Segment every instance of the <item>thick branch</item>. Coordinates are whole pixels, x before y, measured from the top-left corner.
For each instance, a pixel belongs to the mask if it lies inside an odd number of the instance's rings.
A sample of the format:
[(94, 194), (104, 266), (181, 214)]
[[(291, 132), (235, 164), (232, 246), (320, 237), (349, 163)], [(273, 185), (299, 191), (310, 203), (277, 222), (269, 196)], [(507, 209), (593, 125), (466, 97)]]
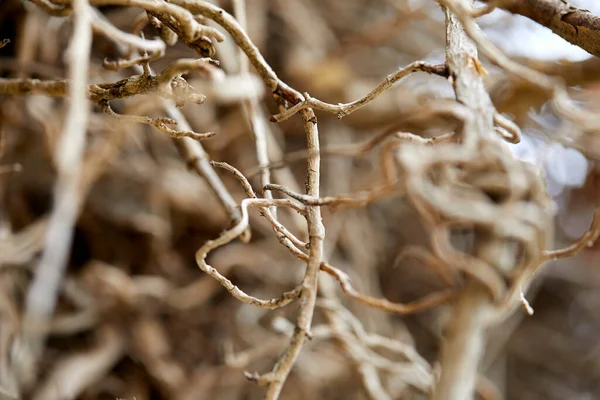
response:
[[(511, 0), (500, 2), (498, 6), (514, 14), (518, 14), (526, 17), (550, 29), (555, 33), (571, 43), (580, 47), (591, 54), (600, 57), (600, 17), (594, 15), (587, 10), (574, 7), (570, 5), (565, 0)], [(482, 0), (488, 2), (491, 0)]]
[[(492, 309), (492, 301), (482, 283), (470, 278), (459, 296), (453, 310), (451, 320), (447, 329), (447, 335), (442, 346), (441, 357), (442, 372), (432, 397), (433, 400), (465, 400), (472, 399), (480, 360), (484, 351), (486, 319)], [(446, 59), (453, 84), (457, 100), (475, 112), (475, 127), (479, 138), (491, 137), (495, 111), (484, 85), (475, 45), (466, 34), (457, 17), (450, 10), (446, 9)], [(478, 256), (487, 262), (493, 262), (493, 256), (499, 256), (497, 249), (503, 249), (502, 243), (482, 235), (477, 238)]]

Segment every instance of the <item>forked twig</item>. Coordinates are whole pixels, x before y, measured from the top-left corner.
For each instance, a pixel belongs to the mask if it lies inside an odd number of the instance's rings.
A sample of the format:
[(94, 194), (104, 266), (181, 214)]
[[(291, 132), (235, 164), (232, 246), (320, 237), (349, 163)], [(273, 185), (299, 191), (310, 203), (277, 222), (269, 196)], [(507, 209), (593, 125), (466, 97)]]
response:
[(348, 115), (369, 103), (393, 86), (396, 82), (413, 73), (420, 71), (445, 77), (447, 77), (447, 70), (445, 65), (435, 65), (426, 63), (422, 61), (417, 61), (387, 76), (385, 80), (383, 81), (366, 95), (359, 99), (349, 103), (335, 105), (323, 102), (317, 99), (310, 97), (308, 93), (304, 93), (304, 100), (283, 112), (271, 117), (271, 122), (280, 122), (289, 118), (301, 110), (309, 107), (314, 109), (326, 111), (337, 115), (340, 119)]

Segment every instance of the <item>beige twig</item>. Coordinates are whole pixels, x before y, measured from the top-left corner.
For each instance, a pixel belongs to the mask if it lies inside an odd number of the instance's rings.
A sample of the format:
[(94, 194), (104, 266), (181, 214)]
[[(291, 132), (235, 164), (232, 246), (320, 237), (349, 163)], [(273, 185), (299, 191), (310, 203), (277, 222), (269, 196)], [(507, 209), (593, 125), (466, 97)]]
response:
[[(301, 241), (276, 219), (275, 215), (271, 212), (272, 208), (259, 207), (260, 212), (272, 226), (274, 230), (277, 234), (278, 240), (296, 256), (306, 262), (306, 255), (300, 250), (308, 247), (307, 243)], [(232, 173), (241, 184), (249, 198), (258, 198), (247, 179), (241, 172), (232, 166), (224, 162), (220, 162), (210, 161), (211, 165), (224, 169)]]
[(92, 21), (92, 25), (95, 31), (110, 39), (111, 40), (116, 41), (127, 46), (146, 51), (151, 54), (163, 55), (165, 53), (166, 47), (165, 43), (161, 40), (153, 40), (145, 39), (135, 35), (129, 34), (118, 29), (104, 18), (101, 14), (91, 7), (89, 7), (89, 12), (91, 12), (94, 17)]
[(351, 284), (348, 275), (336, 268), (326, 263), (322, 263), (320, 269), (336, 279), (345, 294), (351, 298), (378, 309), (389, 312), (402, 315), (417, 313), (444, 303), (449, 301), (456, 294), (451, 290), (447, 290), (439, 293), (435, 293), (424, 298), (413, 302), (404, 304), (391, 302), (386, 299), (381, 299), (361, 294), (354, 289)]
[(342, 205), (356, 207), (364, 206), (364, 205), (372, 203), (384, 197), (393, 195), (399, 189), (395, 184), (390, 185), (390, 184), (381, 185), (367, 191), (361, 192), (355, 195), (341, 196), (331, 196), (319, 198), (315, 198), (311, 196), (297, 193), (284, 186), (275, 184), (269, 184), (262, 189), (266, 191), (277, 190), (305, 204), (315, 206), (338, 206)]
[(240, 222), (224, 233), (217, 239), (206, 242), (196, 253), (196, 261), (200, 269), (216, 280), (235, 297), (242, 302), (265, 308), (273, 309), (285, 306), (294, 300), (298, 298), (302, 291), (301, 287), (285, 293), (279, 299), (265, 300), (261, 300), (247, 294), (241, 290), (212, 267), (206, 263), (205, 259), (209, 252), (230, 242), (237, 237), (243, 234), (248, 226), (248, 207), (269, 207), (273, 206), (280, 207), (288, 207), (302, 213), (305, 212), (304, 207), (289, 200), (281, 200), (277, 199), (273, 200), (252, 198), (243, 200), (240, 205), (242, 216)]
[[(183, 138), (181, 139), (173, 139), (174, 144), (182, 156), (189, 168), (193, 169), (197, 174), (205, 179), (227, 212), (231, 219), (232, 223), (238, 223), (241, 219), (241, 214), (231, 194), (225, 186), (210, 163), (209, 156), (204, 149), (201, 143), (189, 138)], [(191, 127), (181, 112), (172, 104), (163, 99), (163, 106), (170, 118), (176, 121), (180, 128), (187, 131), (192, 131)], [(241, 237), (243, 242), (247, 242), (250, 238), (250, 234), (247, 230)]]
[[(256, 153), (259, 166), (261, 186), (268, 185), (271, 181), (271, 174), (269, 168), (269, 160), (267, 144), (267, 137), (270, 133), (266, 124), (266, 119), (260, 107), (258, 99), (254, 98), (244, 100), (242, 103), (242, 108), (245, 116), (249, 124), (255, 140)], [(234, 7), (235, 15), (242, 29), (246, 29), (246, 4), (245, 0), (234, 0)], [(241, 75), (249, 74), (249, 63), (243, 52), (239, 49), (240, 73)], [(268, 199), (272, 199), (271, 191), (263, 194)], [(276, 208), (271, 208), (270, 210), (274, 217), (277, 217)]]
[(317, 99), (310, 97), (308, 93), (304, 93), (305, 100), (297, 104), (283, 112), (271, 117), (271, 121), (276, 122), (280, 122), (289, 118), (301, 110), (308, 107), (329, 112), (337, 115), (340, 119), (350, 114), (374, 100), (394, 85), (398, 81), (411, 74), (420, 71), (446, 77), (447, 73), (445, 65), (435, 65), (426, 63), (422, 61), (417, 61), (389, 75), (383, 81), (366, 95), (359, 99), (349, 103), (335, 105), (323, 102)]
[(75, 27), (72, 41), (68, 50), (68, 56), (70, 67), (69, 75), (71, 83), (69, 88), (70, 102), (65, 125), (55, 156), (58, 173), (54, 196), (54, 208), (51, 214), (42, 258), (38, 267), (27, 297), (26, 315), (31, 319), (47, 317), (53, 312), (66, 264), (72, 237), (72, 231), (81, 199), (79, 195), (79, 177), (84, 149), (89, 109), (86, 86), (88, 78), (90, 47), (91, 49), (91, 17), (88, 11), (86, 0), (74, 0)]
[(206, 140), (215, 136), (216, 132), (200, 133), (185, 131), (181, 131), (172, 129), (167, 125), (177, 125), (176, 121), (170, 118), (161, 117), (157, 118), (151, 118), (146, 116), (126, 115), (119, 114), (112, 110), (109, 103), (106, 101), (101, 101), (99, 104), (105, 113), (120, 120), (125, 121), (145, 124), (153, 126), (174, 138), (182, 138), (186, 137), (198, 141)]

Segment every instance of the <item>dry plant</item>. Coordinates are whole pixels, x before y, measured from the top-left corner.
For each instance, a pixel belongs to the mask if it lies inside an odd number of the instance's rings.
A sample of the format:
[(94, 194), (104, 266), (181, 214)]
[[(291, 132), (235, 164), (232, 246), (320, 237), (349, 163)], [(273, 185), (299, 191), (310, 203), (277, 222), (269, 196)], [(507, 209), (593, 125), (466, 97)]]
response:
[[(568, 85), (596, 82), (600, 75), (580, 73), (598, 60), (562, 66), (510, 58), (484, 35), (477, 19), (499, 8), (530, 18), (572, 43), (599, 57), (600, 18), (560, 0), (491, 0), (476, 8), (468, 0), (436, 0), (415, 9), (400, 1), (317, 4), (311, 1), (234, 1), (220, 5), (200, 0), (31, 0), (22, 5), (7, 1), (6, 15), (18, 15), (17, 34), (0, 44), (12, 57), (1, 60), (8, 73), (0, 79), (3, 146), (0, 264), (0, 397), (10, 399), (145, 398), (354, 398), (387, 399), (428, 397), (435, 400), (494, 399), (509, 395), (505, 384), (483, 371), (487, 356), (509, 339), (493, 336), (499, 326), (507, 337), (516, 327), (514, 313), (534, 314), (526, 295), (547, 261), (574, 256), (594, 243), (600, 233), (600, 208), (595, 211), (588, 230), (573, 244), (554, 250), (555, 206), (538, 167), (515, 159), (507, 144), (521, 141), (521, 125), (531, 127), (529, 107), (544, 104), (561, 123), (549, 138), (597, 159), (600, 121), (592, 108), (582, 104)], [(445, 62), (438, 64), (418, 60), (392, 72), (380, 72), (361, 55), (370, 76), (389, 74), (373, 84), (348, 67), (354, 54), (397, 46), (409, 59), (419, 52), (392, 39), (410, 20), (421, 21), (412, 39), (445, 43)], [(378, 282), (381, 243), (390, 243), (398, 265), (416, 260), (427, 283), (411, 301), (394, 301), (382, 296), (412, 285), (408, 276), (390, 283)], [(407, 86), (392, 88), (418, 72), (452, 88), (453, 95), (421, 94)], [(509, 85), (536, 93), (529, 101), (493, 86), (484, 61)], [(427, 326), (436, 344), (427, 351), (410, 332), (411, 319)], [(358, 19), (367, 8), (398, 16), (372, 26)], [(404, 220), (414, 243), (394, 237)], [(218, 294), (223, 289), (253, 309), (237, 306)], [(241, 370), (263, 393), (237, 383)], [(519, 112), (504, 115), (502, 106), (519, 101)], [(349, 102), (358, 87), (368, 94)], [(377, 223), (372, 210), (383, 212), (384, 223)], [(201, 274), (189, 267), (193, 252)], [(430, 14), (443, 9), (443, 23)], [(328, 26), (323, 15), (340, 17)], [(346, 32), (347, 42), (339, 43), (338, 32)], [(348, 101), (327, 103), (317, 97)], [(273, 27), (265, 28), (267, 18), (274, 18)], [(589, 202), (599, 203), (595, 189)]]

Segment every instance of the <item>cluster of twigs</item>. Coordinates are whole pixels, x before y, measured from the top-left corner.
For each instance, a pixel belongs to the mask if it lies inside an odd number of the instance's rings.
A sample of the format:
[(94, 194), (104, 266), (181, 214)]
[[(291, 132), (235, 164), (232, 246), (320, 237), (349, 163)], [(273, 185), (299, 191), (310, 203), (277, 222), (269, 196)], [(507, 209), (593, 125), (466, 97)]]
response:
[[(521, 128), (496, 109), (484, 81), (487, 72), (478, 57), (478, 50), (511, 79), (536, 87), (551, 102), (554, 112), (579, 133), (573, 146), (599, 131), (597, 116), (573, 104), (566, 82), (508, 58), (480, 32), (476, 19), (498, 7), (532, 18), (596, 55), (597, 19), (580, 9), (562, 7), (560, 0), (492, 1), (477, 9), (465, 0), (437, 0), (445, 14), (445, 63), (437, 64), (416, 61), (390, 74), (360, 99), (333, 105), (294, 88), (279, 78), (248, 33), (249, 6), (242, 0), (233, 1), (233, 14), (212, 3), (196, 0), (30, 0), (48, 14), (72, 22), (65, 79), (18, 77), (0, 78), (0, 92), (11, 102), (18, 94), (65, 98), (66, 118), (61, 129), (40, 118), (49, 140), (49, 152), (56, 170), (50, 210), (16, 232), (9, 222), (0, 243), (2, 267), (28, 265), (30, 276), (6, 273), (2, 288), (21, 287), (21, 295), (1, 294), (0, 335), (0, 396), (37, 399), (95, 397), (94, 391), (151, 397), (151, 389), (111, 389), (107, 377), (125, 355), (141, 364), (165, 398), (197, 398), (217, 372), (184, 367), (175, 359), (164, 319), (197, 309), (222, 287), (242, 303), (270, 310), (295, 305), (296, 317), (279, 315), (270, 322), (278, 337), (257, 327), (261, 341), (245, 339), (256, 346), (237, 353), (226, 345), (225, 365), (246, 369), (280, 352), (268, 373), (245, 372), (246, 377), (264, 388), (264, 399), (289, 398), (281, 394), (293, 370), (320, 369), (318, 361), (302, 361), (307, 343), (334, 340), (350, 363), (369, 399), (393, 399), (415, 392), (437, 399), (493, 398), (499, 394), (480, 372), (488, 330), (511, 316), (520, 304), (531, 310), (524, 295), (540, 267), (548, 260), (572, 256), (598, 239), (600, 212), (595, 213), (589, 230), (573, 246), (552, 250), (553, 211), (541, 174), (532, 166), (514, 159), (505, 142), (519, 143)], [(96, 218), (90, 208), (103, 177), (115, 168), (139, 181), (136, 170), (166, 182), (166, 172), (159, 167), (120, 165), (127, 132), (141, 129), (134, 124), (151, 125), (167, 135), (181, 157), (204, 181), (174, 186), (162, 182), (157, 209), (144, 218), (129, 218), (135, 209), (116, 215), (152, 238), (147, 252), (165, 275), (131, 274), (106, 260), (92, 259), (76, 274), (66, 270), (78, 245), (75, 228), (80, 220)], [(332, 248), (345, 232), (341, 222), (327, 223), (334, 211), (363, 210), (399, 196), (414, 208), (426, 232), (428, 247), (410, 247), (399, 259), (418, 258), (440, 287), (411, 302), (396, 302), (370, 292), (374, 286), (349, 277)], [(220, 65), (225, 64), (244, 82), (251, 82), (250, 64), (259, 76), (277, 111), (268, 119), (260, 101), (261, 91), (232, 92), (254, 140), (241, 151), (255, 154), (257, 168), (237, 168), (219, 159), (217, 147), (207, 151), (200, 141), (221, 136), (220, 128), (197, 134), (190, 126), (204, 125), (192, 115), (212, 102), (199, 88), (227, 86)], [(396, 84), (416, 71), (443, 78), (453, 87), (455, 99), (433, 99), (394, 114), (392, 126), (357, 145), (322, 146), (337, 129), (327, 114), (343, 119), (371, 107)], [(304, 269), (283, 271), (288, 289), (266, 300), (238, 287), (229, 275), (232, 264), (250, 262), (247, 255), (225, 264), (222, 258), (236, 255), (235, 239), (250, 243), (254, 224), (262, 241), (271, 234)], [(371, 331), (352, 310), (358, 304), (400, 316), (418, 313), (445, 304), (450, 306), (437, 370), (409, 342)], [(206, 221), (217, 221), (201, 239), (194, 261), (205, 276), (168, 279), (178, 262), (163, 219), (170, 207), (195, 210), (202, 201), (211, 203), (200, 212)], [(369, 176), (367, 188), (346, 187), (324, 196), (325, 155), (375, 158), (380, 167), (376, 183)], [(92, 33), (111, 42), (119, 58), (102, 62), (108, 77), (132, 69), (136, 74), (104, 83), (91, 83)], [(95, 338), (93, 350), (53, 360), (54, 336), (68, 336), (93, 330)], [(272, 123), (302, 123), (304, 148), (285, 157)], [(117, 28), (99, 6), (141, 10), (128, 32)], [(164, 137), (154, 136), (156, 161), (174, 158)], [(291, 163), (305, 160), (305, 192), (301, 192)], [(278, 269), (276, 257), (258, 252), (260, 268)], [(575, 35), (561, 24), (591, 27), (593, 33)], [(566, 18), (546, 20), (538, 10), (553, 8)], [(470, 234), (473, 243), (459, 247), (454, 238)], [(168, 62), (168, 55), (176, 49), (187, 54)], [(236, 48), (222, 55), (216, 42)], [(3, 110), (5, 120), (19, 127), (20, 122)], [(165, 64), (160, 73), (153, 73), (149, 64)], [(252, 220), (253, 207), (265, 218)], [(28, 18), (43, 18), (35, 8)], [(45, 100), (34, 96), (28, 107)], [(334, 282), (351, 302), (337, 293)], [(186, 178), (188, 174), (162, 163)], [(136, 382), (140, 376), (116, 381)], [(317, 112), (323, 112), (324, 124), (318, 121)], [(281, 7), (300, 7), (299, 1)], [(201, 58), (190, 58), (189, 48)], [(369, 250), (353, 249), (355, 256)], [(249, 182), (256, 173), (258, 186)]]

